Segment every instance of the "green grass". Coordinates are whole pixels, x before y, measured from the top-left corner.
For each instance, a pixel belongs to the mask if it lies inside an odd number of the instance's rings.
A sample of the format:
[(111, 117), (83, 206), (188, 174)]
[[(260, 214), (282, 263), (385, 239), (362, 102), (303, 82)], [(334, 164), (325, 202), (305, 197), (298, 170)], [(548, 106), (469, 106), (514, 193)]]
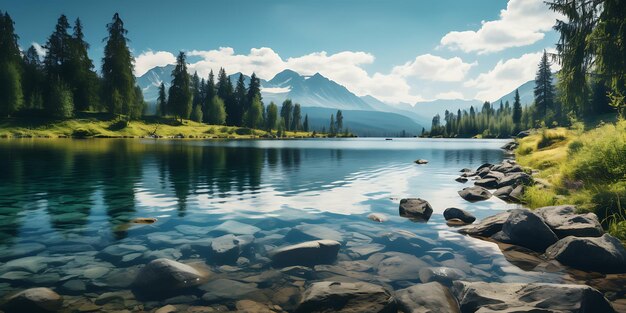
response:
[(536, 176), (550, 183), (551, 187), (543, 188), (536, 186), (527, 189), (524, 199), (527, 205), (533, 208), (550, 205), (567, 204), (576, 204), (581, 210), (595, 212), (609, 232), (622, 240), (626, 240), (626, 213), (622, 207), (626, 200), (626, 121), (618, 121), (614, 123), (595, 122), (586, 125), (593, 125), (593, 128), (585, 130), (583, 125), (579, 123), (570, 128), (544, 129), (518, 141), (520, 145), (516, 153), (517, 161), (523, 166), (538, 170)]
[[(73, 119), (53, 121), (42, 117), (29, 119), (19, 118), (0, 120), (0, 138), (14, 138), (33, 137), (52, 138), (75, 137), (81, 138), (92, 137), (124, 137), (129, 138), (150, 136), (155, 135), (160, 137), (199, 138), (227, 138), (234, 139), (257, 138), (267, 135), (266, 131), (255, 129), (217, 125), (209, 125), (188, 120), (178, 121), (166, 118), (148, 117), (127, 123), (114, 118), (106, 114), (96, 113), (82, 113)], [(287, 132), (286, 137), (311, 137), (313, 133), (307, 132)]]

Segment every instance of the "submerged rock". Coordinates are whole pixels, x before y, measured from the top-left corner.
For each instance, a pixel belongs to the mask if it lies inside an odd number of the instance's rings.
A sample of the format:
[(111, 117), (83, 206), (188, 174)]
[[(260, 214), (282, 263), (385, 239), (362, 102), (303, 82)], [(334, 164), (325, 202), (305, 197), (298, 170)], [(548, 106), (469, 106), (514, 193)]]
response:
[(326, 240), (324, 239), (334, 240), (342, 243), (344, 239), (342, 233), (334, 229), (327, 226), (316, 224), (302, 224), (292, 228), (285, 237), (285, 240), (292, 242), (298, 242), (314, 240)]
[(465, 273), (457, 269), (446, 267), (426, 267), (419, 270), (419, 276), (422, 283), (437, 282), (447, 286), (451, 286), (453, 281), (461, 279), (465, 277)]
[(478, 186), (473, 186), (471, 187), (467, 187), (460, 191), (458, 191), (458, 194), (464, 199), (471, 202), (482, 201), (491, 198), (492, 194), (486, 189), (482, 187)]
[(217, 279), (209, 282), (199, 287), (200, 290), (206, 291), (202, 297), (203, 301), (213, 302), (227, 300), (236, 300), (245, 298), (248, 295), (258, 291), (256, 283), (245, 283), (227, 279)]
[(526, 284), (520, 283), (496, 283), (455, 281), (453, 286), (452, 292), (459, 302), (461, 312), (575, 312), (579, 313), (614, 312), (613, 308), (600, 292), (593, 288), (585, 285), (573, 285), (537, 283)]
[(414, 163), (422, 165), (427, 164), (428, 164), (429, 161), (424, 159), (417, 159), (419, 160), (415, 160)]
[(386, 252), (384, 253), (377, 253), (369, 257), (367, 261), (375, 268), (377, 269), (377, 273), (383, 281), (398, 281), (403, 280), (414, 281), (418, 281), (419, 275), (421, 269), (429, 267), (429, 264), (414, 256), (409, 254), (397, 252)]
[(372, 213), (367, 216), (368, 218), (369, 219), (373, 221), (382, 223), (383, 222), (387, 221), (387, 216), (383, 214), (379, 213)]
[(247, 224), (232, 220), (228, 220), (214, 228), (213, 231), (216, 232), (228, 233), (238, 235), (252, 235), (260, 231), (260, 228), (252, 225)]
[(63, 298), (51, 289), (47, 288), (32, 288), (17, 293), (7, 298), (1, 306), (2, 310), (8, 313), (20, 313), (53, 312), (59, 311), (63, 304)]
[(156, 296), (152, 293), (159, 293), (170, 292), (198, 285), (202, 283), (208, 276), (208, 275), (188, 265), (167, 259), (157, 259), (152, 261), (142, 268), (137, 275), (132, 285), (134, 290), (143, 295)]
[(401, 199), (399, 207), (399, 212), (400, 216), (409, 218), (413, 219), (417, 219), (421, 220), (428, 221), (432, 214), (433, 210), (430, 204), (425, 200), (418, 198), (408, 198), (406, 199)]
[(512, 211), (503, 225), (501, 232), (494, 234), (493, 238), (500, 241), (525, 247), (537, 251), (541, 252), (559, 240), (554, 233), (543, 221), (539, 216), (527, 210), (517, 209)]
[(469, 224), (473, 223), (476, 219), (476, 217), (470, 213), (464, 210), (457, 208), (455, 208), (451, 207), (453, 208), (448, 208), (444, 210), (443, 215), (446, 220), (454, 219), (455, 218), (460, 220), (464, 222), (465, 223)]
[(210, 249), (211, 262), (222, 265), (223, 264), (235, 264), (244, 247), (247, 243), (251, 242), (252, 238), (247, 239), (230, 234), (213, 239)]
[(299, 265), (311, 266), (319, 264), (330, 264), (335, 261), (341, 245), (339, 242), (332, 240), (319, 240), (315, 241), (311, 241), (279, 248), (271, 252), (271, 257), (273, 266), (278, 267), (285, 267)]
[(429, 282), (431, 283), (418, 284), (411, 287), (399, 290), (395, 292), (399, 311), (407, 313), (456, 313), (460, 312), (456, 301), (447, 288), (436, 282)]
[(545, 253), (548, 258), (556, 259), (563, 264), (578, 269), (603, 273), (617, 273), (626, 272), (626, 250), (620, 241), (616, 238), (607, 234), (600, 237), (579, 237), (569, 236), (560, 240), (548, 248)]
[(545, 222), (555, 233), (560, 238), (564, 238), (568, 236), (585, 237), (598, 237), (603, 236), (604, 232), (598, 218), (594, 213), (576, 214), (576, 207), (569, 205), (563, 205), (561, 206), (552, 206), (536, 209), (534, 212), (542, 217)]
[(379, 313), (396, 312), (397, 308), (395, 300), (391, 293), (380, 286), (364, 282), (356, 282), (352, 283), (346, 282), (324, 281), (314, 283), (304, 292), (302, 300), (296, 311), (297, 313), (322, 312), (338, 312), (351, 313), (364, 312)]

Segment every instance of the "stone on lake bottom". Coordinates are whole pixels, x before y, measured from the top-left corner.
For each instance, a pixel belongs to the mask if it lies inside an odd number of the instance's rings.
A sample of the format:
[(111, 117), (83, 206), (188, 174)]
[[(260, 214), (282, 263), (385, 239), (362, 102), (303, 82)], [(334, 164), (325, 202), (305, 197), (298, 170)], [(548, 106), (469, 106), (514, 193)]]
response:
[(399, 290), (395, 293), (397, 300), (399, 311), (407, 313), (456, 313), (460, 312), (456, 301), (447, 288), (436, 282), (429, 282), (431, 283), (417, 284), (411, 287)]
[(63, 297), (62, 297), (52, 290), (48, 288), (43, 288), (33, 288), (22, 291), (8, 297), (2, 305), (2, 310), (8, 313), (13, 313), (50, 312), (58, 311), (63, 305)]
[(167, 293), (201, 284), (206, 279), (208, 275), (188, 265), (167, 259), (157, 259), (152, 261), (142, 268), (137, 275), (133, 283), (133, 289), (144, 295), (155, 296), (160, 293)]
[(319, 240), (315, 241), (310, 241), (278, 248), (271, 252), (271, 257), (273, 266), (278, 267), (285, 267), (299, 265), (311, 266), (319, 264), (329, 264), (335, 261), (341, 245), (339, 242), (332, 240)]
[(296, 311), (297, 313), (322, 312), (335, 312), (354, 313), (358, 312), (385, 313), (396, 312), (397, 308), (395, 300), (391, 293), (380, 286), (364, 282), (347, 282), (323, 281), (311, 284), (304, 293), (303, 298)]

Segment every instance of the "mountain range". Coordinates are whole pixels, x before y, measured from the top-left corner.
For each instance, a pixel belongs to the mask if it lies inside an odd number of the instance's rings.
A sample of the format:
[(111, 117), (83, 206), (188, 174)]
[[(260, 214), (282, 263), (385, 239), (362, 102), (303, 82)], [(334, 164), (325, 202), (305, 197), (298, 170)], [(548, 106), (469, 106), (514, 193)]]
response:
[[(288, 69), (277, 74), (270, 80), (261, 80), (263, 102), (267, 104), (273, 102), (279, 105), (286, 99), (290, 99), (295, 103), (301, 103), (303, 114), (309, 114), (309, 122), (312, 128), (320, 130), (324, 127), (328, 128), (330, 115), (335, 113), (338, 109), (342, 110), (346, 127), (352, 132), (362, 136), (394, 136), (403, 133), (410, 135), (417, 135), (423, 127), (429, 128), (433, 115), (443, 113), (446, 109), (452, 111), (469, 109), (471, 105), (478, 108), (482, 105), (482, 101), (474, 100), (437, 100), (425, 102), (419, 102), (413, 105), (407, 103), (401, 104), (389, 104), (368, 95), (359, 97), (345, 87), (329, 79), (318, 73), (307, 76)], [(160, 67), (156, 67), (137, 78), (137, 84), (141, 87), (150, 112), (155, 112), (155, 106), (158, 95), (158, 88), (162, 81), (168, 89), (171, 80), (170, 75), (175, 65), (167, 65)], [(522, 103), (532, 102), (532, 90), (534, 86), (531, 80), (519, 87)], [(514, 91), (493, 102), (506, 101), (513, 102)], [(235, 85), (241, 73), (229, 75), (231, 82)], [(244, 81), (247, 86), (250, 80), (250, 76), (244, 75)]]

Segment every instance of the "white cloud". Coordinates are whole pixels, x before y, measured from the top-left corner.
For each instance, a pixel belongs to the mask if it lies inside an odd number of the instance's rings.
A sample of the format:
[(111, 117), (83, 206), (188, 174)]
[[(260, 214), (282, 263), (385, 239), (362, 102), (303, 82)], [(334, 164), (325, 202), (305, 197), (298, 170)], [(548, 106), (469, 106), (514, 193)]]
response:
[[(284, 59), (270, 47), (252, 48), (248, 54), (237, 54), (231, 47), (221, 47), (216, 50), (201, 51), (197, 50), (188, 51), (187, 55), (191, 57), (200, 57), (198, 61), (190, 63), (188, 67), (190, 73), (197, 71), (201, 77), (206, 77), (211, 70), (216, 74), (221, 67), (225, 68), (229, 74), (240, 72), (249, 75), (254, 71), (260, 78), (270, 79), (278, 73), (286, 69), (291, 69), (302, 75), (311, 75), (318, 73), (344, 86), (359, 96), (371, 95), (383, 101), (394, 103), (404, 102), (413, 103), (424, 99), (412, 89), (405, 78), (414, 76), (426, 80), (459, 81), (473, 64), (464, 63), (460, 58), (445, 59), (431, 55), (419, 56), (413, 61), (395, 68), (388, 74), (377, 72), (370, 74), (362, 66), (374, 63), (375, 57), (369, 53), (356, 51), (346, 51), (330, 54), (324, 51), (311, 53), (306, 55)], [(175, 58), (172, 53), (163, 51), (147, 51), (136, 57), (135, 75), (141, 75), (154, 66), (161, 66), (175, 63)], [(428, 66), (429, 60), (436, 64)]]
[[(534, 53), (527, 53), (518, 58), (513, 58), (505, 61), (501, 60), (496, 64), (494, 68), (487, 72), (479, 74), (475, 79), (467, 81), (464, 86), (473, 88), (477, 90), (476, 94), (473, 98), (483, 100), (492, 101), (513, 90), (522, 84), (534, 79), (543, 51)], [(554, 63), (551, 67), (552, 71), (556, 71), (560, 68)]]
[(455, 100), (460, 99), (465, 99), (464, 95), (460, 92), (456, 91), (450, 91), (446, 92), (439, 93), (434, 97), (437, 99)]
[(140, 55), (135, 58), (135, 75), (140, 76), (144, 74), (149, 70), (157, 66), (164, 66), (170, 64), (174, 64), (176, 61), (176, 57), (172, 53), (164, 51), (159, 51), (155, 52), (150, 50), (140, 54)]
[(455, 57), (448, 59), (428, 54), (416, 56), (415, 60), (408, 62), (403, 65), (394, 67), (391, 73), (404, 77), (416, 77), (427, 80), (449, 82), (454, 82), (463, 80), (470, 69), (477, 64), (476, 62), (472, 63), (465, 63), (460, 57)]
[(500, 11), (500, 19), (492, 21), (483, 21), (480, 29), (476, 31), (452, 31), (445, 35), (441, 40), (441, 45), (449, 48), (455, 50), (459, 49), (465, 52), (478, 52), (479, 54), (500, 51), (512, 47), (518, 47), (530, 45), (544, 38), (544, 33), (551, 29), (559, 15), (549, 9), (543, 0), (510, 0), (507, 5), (507, 8)]

